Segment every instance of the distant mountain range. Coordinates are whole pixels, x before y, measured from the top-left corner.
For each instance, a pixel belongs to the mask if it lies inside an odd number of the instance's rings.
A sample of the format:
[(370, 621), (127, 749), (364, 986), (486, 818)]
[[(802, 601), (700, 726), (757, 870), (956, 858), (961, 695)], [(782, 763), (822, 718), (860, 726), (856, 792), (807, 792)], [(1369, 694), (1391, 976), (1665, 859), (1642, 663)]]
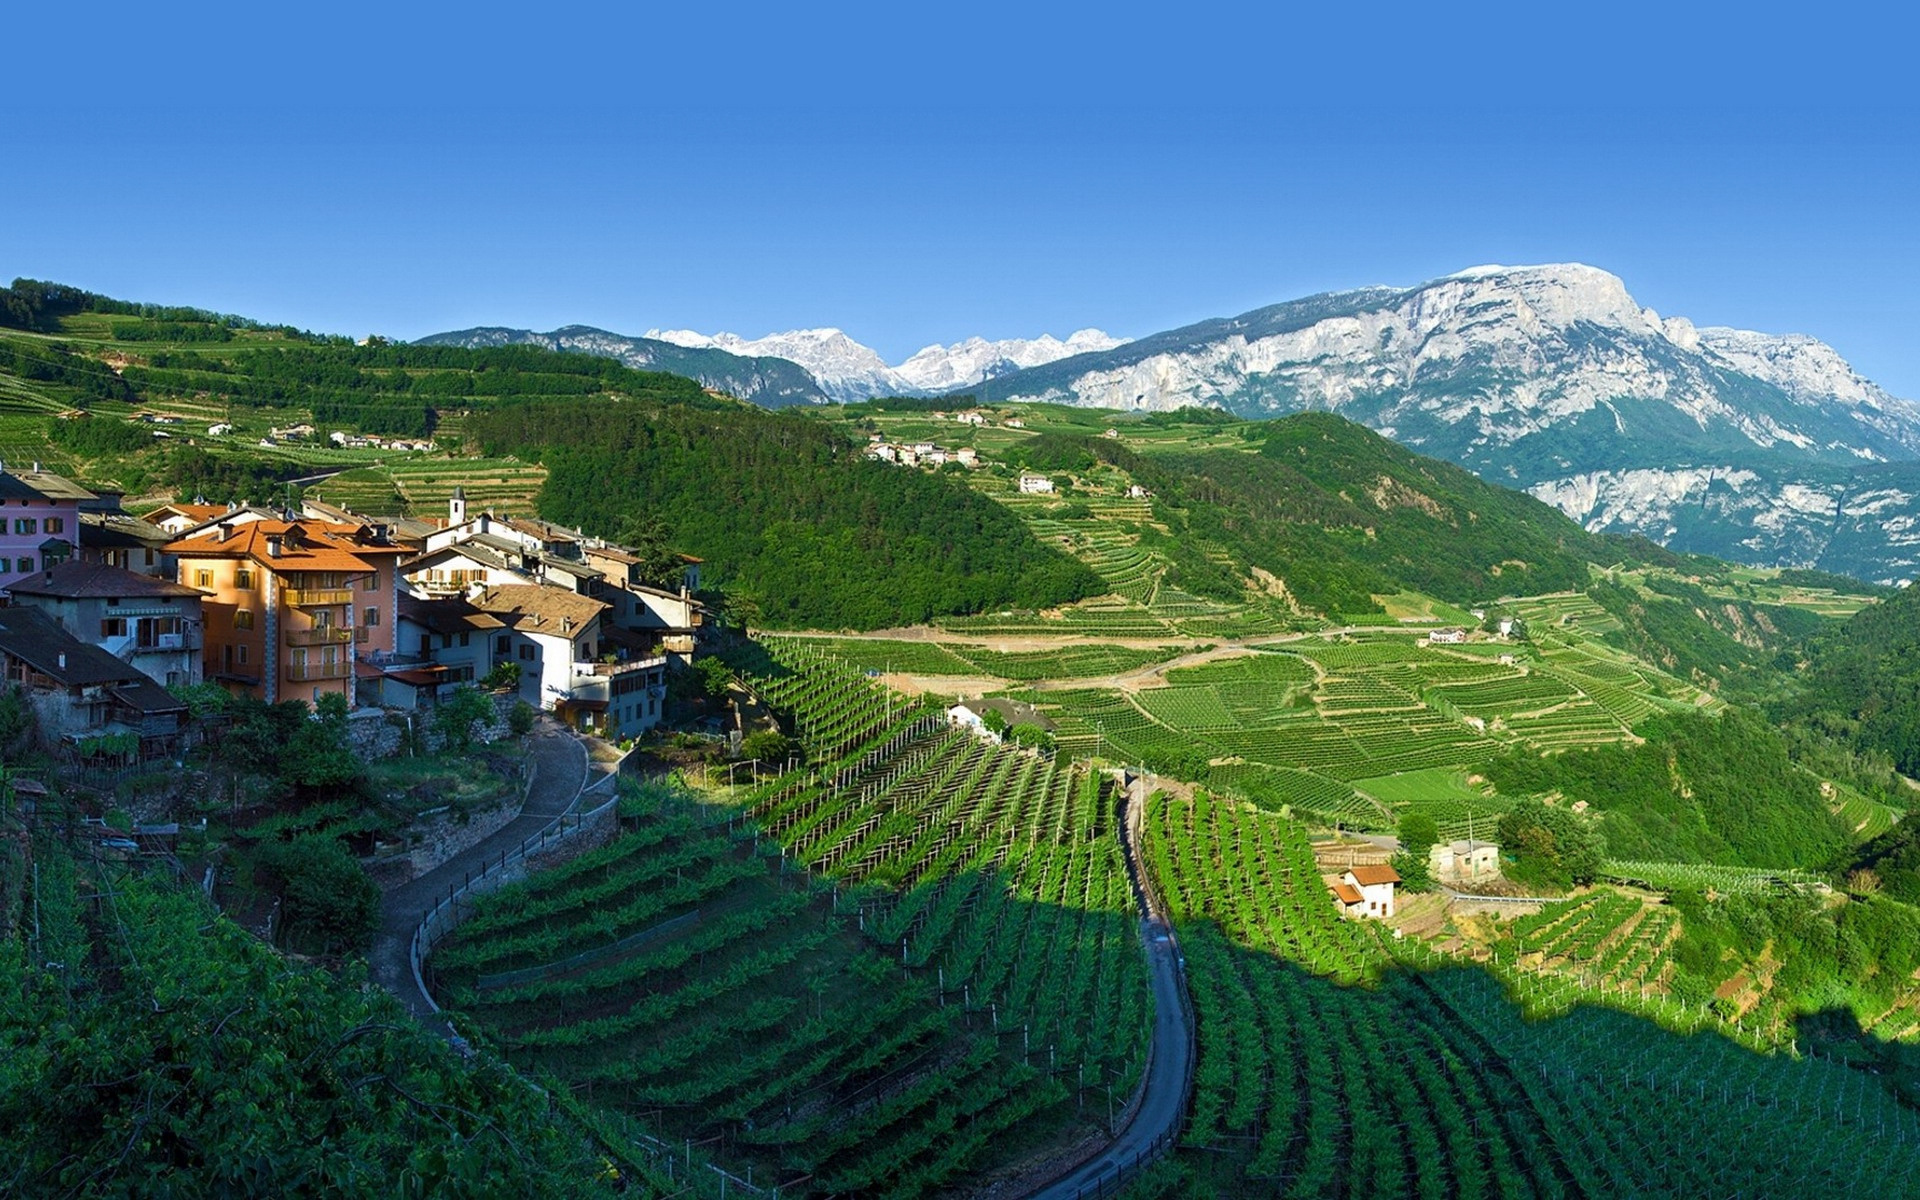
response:
[(1077, 331), (1063, 341), (1050, 336), (994, 341), (974, 337), (950, 346), (930, 345), (896, 366), (889, 366), (878, 352), (834, 328), (797, 330), (750, 340), (729, 332), (707, 335), (688, 330), (654, 330), (635, 338), (577, 324), (545, 333), (499, 327), (485, 327), (431, 335), (419, 342), (473, 348), (521, 344), (610, 356), (634, 368), (664, 371), (697, 379), (706, 386), (767, 407), (859, 401), (885, 395), (934, 396), (1078, 354), (1107, 350), (1124, 342), (1093, 329)]
[(802, 330), (759, 338), (658, 330), (634, 339), (577, 326), (548, 333), (482, 328), (422, 340), (470, 346), (528, 343), (610, 355), (633, 366), (691, 375), (710, 387), (768, 406), (970, 391), (990, 401), (1043, 401), (1138, 412), (1214, 406), (1251, 418), (1320, 409), (1339, 413), (1405, 444), (1546, 500), (1593, 530), (1642, 534), (1674, 547), (1762, 565), (1810, 565), (1882, 582), (1910, 579), (1920, 565), (1920, 405), (1888, 394), (1816, 338), (1696, 326), (1638, 305), (1618, 277), (1588, 265), (1478, 267), (1410, 288), (1376, 287), (1318, 295), (1127, 341), (1088, 329), (1068, 337), (932, 345), (896, 366), (837, 329)]
[(717, 348), (736, 354), (774, 356), (788, 359), (806, 368), (830, 397), (839, 402), (856, 402), (883, 395), (932, 396), (974, 386), (982, 381), (1081, 354), (1109, 350), (1125, 343), (1094, 328), (1077, 331), (1063, 341), (1046, 334), (1034, 339), (987, 340), (976, 336), (950, 346), (928, 345), (897, 366), (889, 366), (878, 352), (856, 341), (837, 328), (791, 331), (749, 341), (731, 333), (707, 335), (685, 330), (651, 331), (645, 336), (687, 347)]

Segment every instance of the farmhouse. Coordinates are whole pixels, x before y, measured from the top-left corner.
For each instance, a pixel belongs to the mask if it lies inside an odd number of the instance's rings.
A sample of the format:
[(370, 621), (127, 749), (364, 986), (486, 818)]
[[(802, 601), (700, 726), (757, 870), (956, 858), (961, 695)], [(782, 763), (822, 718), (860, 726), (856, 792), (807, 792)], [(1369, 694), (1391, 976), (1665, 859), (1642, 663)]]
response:
[(1463, 882), (1475, 882), (1497, 878), (1500, 873), (1498, 844), (1474, 839), (1459, 839), (1447, 843), (1435, 844), (1430, 851), (1429, 867), (1436, 877)]
[(964, 728), (983, 738), (995, 741), (1001, 740), (1001, 734), (992, 727), (997, 724), (1002, 731), (1017, 725), (1032, 725), (1049, 732), (1055, 729), (1055, 724), (1032, 705), (1001, 697), (962, 700), (947, 709), (948, 722), (959, 728)]
[(1357, 865), (1349, 868), (1329, 886), (1343, 917), (1350, 919), (1381, 919), (1393, 917), (1395, 910), (1395, 887), (1402, 879), (1389, 865)]
[(1428, 636), (1428, 644), (1463, 644), (1467, 639), (1466, 630), (1459, 628), (1445, 628), (1432, 631)]
[(1051, 479), (1041, 476), (1023, 474), (1019, 480), (1019, 491), (1024, 494), (1052, 494), (1055, 490), (1055, 486)]
[(202, 671), (202, 594), (196, 589), (155, 577), (97, 563), (70, 561), (16, 582), (9, 589), (15, 604), (40, 609), (71, 635), (126, 662), (137, 664), (142, 672), (173, 687), (200, 683)]

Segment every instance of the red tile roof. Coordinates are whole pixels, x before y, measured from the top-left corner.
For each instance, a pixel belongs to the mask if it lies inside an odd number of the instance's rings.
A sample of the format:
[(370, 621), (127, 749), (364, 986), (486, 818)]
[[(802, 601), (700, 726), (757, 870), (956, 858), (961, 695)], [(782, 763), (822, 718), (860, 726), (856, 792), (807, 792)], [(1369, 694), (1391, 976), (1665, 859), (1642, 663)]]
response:
[[(377, 557), (410, 553), (405, 547), (389, 543), (375, 543), (364, 527), (308, 520), (292, 522), (262, 519), (231, 526), (228, 535), (222, 538), (218, 524), (198, 535), (172, 541), (163, 549), (182, 558), (249, 558), (277, 572), (312, 571), (367, 575), (377, 569)], [(279, 553), (270, 553), (269, 538), (280, 540)]]
[(1384, 884), (1397, 884), (1403, 881), (1392, 867), (1382, 864), (1377, 865), (1363, 865), (1350, 867), (1347, 872), (1361, 886)]
[(1332, 883), (1331, 889), (1336, 897), (1341, 903), (1349, 905), (1359, 904), (1363, 902), (1364, 898), (1360, 892), (1343, 881)]

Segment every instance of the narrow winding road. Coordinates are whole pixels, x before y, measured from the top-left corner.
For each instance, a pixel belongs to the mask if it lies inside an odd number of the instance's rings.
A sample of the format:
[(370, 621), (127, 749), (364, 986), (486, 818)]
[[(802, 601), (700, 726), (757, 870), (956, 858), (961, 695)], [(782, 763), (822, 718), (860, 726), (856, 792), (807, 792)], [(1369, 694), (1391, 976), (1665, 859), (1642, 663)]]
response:
[(586, 787), (594, 781), (584, 744), (544, 717), (527, 742), (535, 773), (525, 804), (517, 817), (483, 841), (382, 897), (381, 922), (368, 958), (374, 980), (399, 999), (418, 1018), (431, 1022), (437, 1013), (411, 968), (410, 953), (413, 935), (427, 911), (452, 888), (493, 860), (549, 826), (572, 809)]
[(1146, 913), (1140, 928), (1147, 956), (1155, 1016), (1142, 1096), (1130, 1120), (1101, 1152), (1032, 1194), (1034, 1200), (1069, 1200), (1116, 1191), (1134, 1168), (1155, 1158), (1174, 1142), (1183, 1121), (1192, 1068), (1193, 1044), (1185, 993), (1184, 961), (1147, 880), (1139, 842), (1149, 784), (1144, 778), (1129, 788), (1124, 819), (1123, 843)]

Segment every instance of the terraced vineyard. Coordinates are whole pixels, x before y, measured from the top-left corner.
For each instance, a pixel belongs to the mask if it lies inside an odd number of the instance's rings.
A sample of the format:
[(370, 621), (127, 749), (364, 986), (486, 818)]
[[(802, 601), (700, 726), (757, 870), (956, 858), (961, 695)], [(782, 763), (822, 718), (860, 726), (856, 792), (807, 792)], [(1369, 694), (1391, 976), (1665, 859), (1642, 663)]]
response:
[[(1642, 1196), (1875, 1194), (1920, 1172), (1920, 1121), (1872, 1077), (1835, 1063), (1756, 1054), (1720, 1037), (1682, 1036), (1612, 1008), (1580, 1007), (1555, 1019), (1527, 1021), (1486, 971), (1459, 968), (1334, 916), (1301, 832), (1292, 823), (1201, 794), (1190, 801), (1161, 796), (1151, 810), (1147, 843), (1152, 870), (1177, 919), (1200, 1028), (1195, 1105), (1176, 1173), (1146, 1194), (1249, 1191), (1294, 1196)], [(1525, 937), (1624, 989), (1652, 973), (1672, 918), (1629, 897), (1606, 893), (1572, 909), (1550, 910)], [(1397, 970), (1386, 949), (1407, 961)]]
[(702, 1144), (702, 1154), (799, 1195), (811, 1191), (918, 1195), (1005, 1153), (1008, 1130), (1059, 1106), (1067, 1091), (973, 1010), (944, 993), (930, 971), (904, 969), (860, 930), (865, 918), (853, 907), (838, 912), (829, 886), (789, 866), (735, 813), (657, 791), (623, 803), (622, 836), (566, 865), (479, 899), (471, 916), (430, 960), (436, 990), (461, 1023), (524, 1068), (558, 1077), (590, 1100), (641, 1120), (656, 1136)]

